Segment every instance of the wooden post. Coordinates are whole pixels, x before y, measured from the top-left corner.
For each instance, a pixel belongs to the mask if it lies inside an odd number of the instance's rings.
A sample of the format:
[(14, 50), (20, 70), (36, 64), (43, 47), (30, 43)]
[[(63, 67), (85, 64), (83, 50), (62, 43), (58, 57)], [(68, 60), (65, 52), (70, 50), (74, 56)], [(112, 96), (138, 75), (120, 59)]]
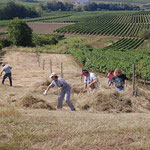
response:
[(37, 52), (36, 54), (37, 60), (37, 61), (40, 68), (40, 56)]
[(133, 73), (132, 84), (133, 96), (135, 95), (135, 64), (133, 64)]
[(146, 85), (146, 79), (144, 79), (144, 85)]
[[(84, 65), (82, 63), (82, 67), (81, 74), (84, 69)], [(82, 81), (83, 75), (81, 75), (81, 83)]]
[(133, 96), (137, 97), (138, 95), (138, 88), (136, 88), (135, 93), (135, 95)]
[(40, 58), (38, 56), (38, 64), (40, 68)]
[(45, 68), (45, 59), (43, 59), (43, 71)]
[(52, 73), (52, 62), (50, 58), (50, 73)]
[(63, 63), (61, 61), (61, 76), (63, 79)]

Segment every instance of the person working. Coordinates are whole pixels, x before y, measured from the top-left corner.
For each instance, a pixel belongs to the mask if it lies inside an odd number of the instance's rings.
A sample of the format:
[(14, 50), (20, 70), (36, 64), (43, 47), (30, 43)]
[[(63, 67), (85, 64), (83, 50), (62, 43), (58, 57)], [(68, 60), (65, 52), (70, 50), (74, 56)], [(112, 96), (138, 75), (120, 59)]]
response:
[(5, 72), (5, 74), (2, 79), (2, 84), (4, 84), (6, 78), (8, 77), (10, 82), (10, 86), (12, 86), (12, 80), (11, 71), (12, 67), (8, 65), (7, 65), (4, 63), (2, 63), (2, 67), (0, 75), (2, 75), (3, 72)]
[(120, 68), (116, 68), (114, 72), (114, 76), (115, 75), (112, 79), (113, 82), (115, 82), (115, 87), (117, 91), (123, 91), (124, 90), (124, 86), (125, 84), (127, 88), (127, 81), (128, 79), (125, 74), (122, 74), (122, 70)]
[(99, 79), (98, 78), (96, 74), (91, 72), (86, 71), (88, 70), (83, 70), (82, 72), (82, 76), (83, 74), (85, 76), (84, 81), (84, 87), (83, 92), (86, 92), (87, 90), (87, 88), (94, 89), (98, 88), (100, 85)]
[(62, 78), (58, 77), (56, 73), (55, 72), (53, 73), (48, 77), (51, 78), (53, 81), (51, 83), (44, 92), (44, 95), (48, 95), (47, 94), (50, 88), (54, 88), (52, 87), (56, 86), (60, 88), (60, 92), (58, 96), (58, 101), (57, 108), (59, 108), (57, 109), (62, 108), (64, 96), (65, 98), (65, 100), (68, 105), (72, 111), (75, 111), (75, 108), (71, 101), (70, 102), (71, 89), (70, 85)]

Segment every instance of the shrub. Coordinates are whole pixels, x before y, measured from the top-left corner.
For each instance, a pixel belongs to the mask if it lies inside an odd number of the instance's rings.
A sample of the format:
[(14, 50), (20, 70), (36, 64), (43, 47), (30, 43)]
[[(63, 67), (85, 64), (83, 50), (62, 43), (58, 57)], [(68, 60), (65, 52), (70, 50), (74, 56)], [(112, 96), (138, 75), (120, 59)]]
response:
[(6, 47), (11, 45), (13, 43), (7, 38), (4, 38), (0, 39), (0, 44), (2, 47)]
[(32, 43), (32, 29), (23, 21), (17, 18), (16, 18), (11, 21), (10, 22), (8, 26), (8, 34), (10, 39), (14, 45), (21, 46), (30, 46)]
[(42, 35), (38, 34), (40, 35), (34, 34), (33, 37), (33, 44), (36, 46), (50, 45), (58, 43), (58, 42), (57, 38), (53, 36), (49, 36), (41, 34)]

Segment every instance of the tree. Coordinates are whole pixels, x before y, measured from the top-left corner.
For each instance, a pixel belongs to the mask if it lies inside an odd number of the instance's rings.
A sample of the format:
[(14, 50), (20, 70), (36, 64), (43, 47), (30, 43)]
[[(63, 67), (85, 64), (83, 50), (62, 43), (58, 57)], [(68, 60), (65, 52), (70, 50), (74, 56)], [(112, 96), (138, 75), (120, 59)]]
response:
[(1, 8), (0, 11), (0, 20), (7, 20), (12, 19), (16, 17), (21, 18), (29, 17), (33, 18), (34, 17), (38, 17), (39, 15), (33, 8), (31, 9), (32, 8), (27, 8), (22, 5), (19, 5), (12, 1), (10, 2), (8, 2), (5, 7)]
[(10, 39), (14, 45), (21, 46), (30, 46), (32, 42), (32, 30), (26, 23), (26, 22), (21, 20), (17, 18), (16, 18), (11, 21), (10, 22), (8, 26), (8, 34)]

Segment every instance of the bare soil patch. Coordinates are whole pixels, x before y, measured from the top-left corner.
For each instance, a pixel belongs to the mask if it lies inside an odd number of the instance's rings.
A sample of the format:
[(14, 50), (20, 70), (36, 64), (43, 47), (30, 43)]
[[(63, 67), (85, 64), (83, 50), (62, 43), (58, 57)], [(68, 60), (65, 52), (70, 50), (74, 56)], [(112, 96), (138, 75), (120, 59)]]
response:
[(28, 24), (33, 30), (33, 32), (38, 33), (52, 34), (55, 32), (53, 31), (59, 28), (67, 26), (73, 23), (49, 23), (35, 22), (29, 22)]

